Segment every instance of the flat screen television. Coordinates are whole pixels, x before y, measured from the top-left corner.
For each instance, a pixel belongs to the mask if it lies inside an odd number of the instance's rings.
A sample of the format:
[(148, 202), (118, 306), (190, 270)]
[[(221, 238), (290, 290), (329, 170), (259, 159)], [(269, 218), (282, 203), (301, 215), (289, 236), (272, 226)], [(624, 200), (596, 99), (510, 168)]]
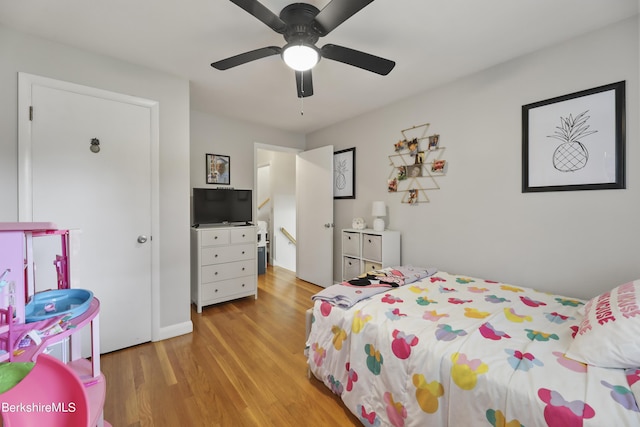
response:
[(252, 222), (252, 190), (226, 189), (216, 188), (212, 189), (202, 188), (193, 188), (193, 204), (192, 209), (194, 225), (219, 224), (246, 224)]

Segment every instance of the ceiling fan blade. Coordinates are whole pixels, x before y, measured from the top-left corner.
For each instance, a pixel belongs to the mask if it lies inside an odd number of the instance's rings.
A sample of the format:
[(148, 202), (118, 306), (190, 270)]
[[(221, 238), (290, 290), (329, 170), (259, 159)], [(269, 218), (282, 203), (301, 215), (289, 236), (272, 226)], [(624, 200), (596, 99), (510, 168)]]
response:
[(256, 60), (266, 57), (280, 54), (282, 49), (276, 46), (269, 46), (240, 54), (212, 63), (211, 66), (219, 70), (224, 70)]
[(298, 94), (298, 98), (308, 97), (313, 95), (312, 73), (311, 69), (303, 72), (299, 71), (295, 71), (297, 92)]
[(247, 12), (252, 15), (278, 33), (283, 34), (286, 28), (286, 23), (270, 10), (258, 1), (256, 0), (231, 0), (231, 2), (242, 8)]
[(320, 36), (325, 36), (332, 31), (342, 23), (373, 1), (374, 0), (332, 0), (316, 15), (315, 20), (317, 26), (317, 30)]
[(322, 47), (321, 52), (323, 57), (329, 59), (350, 65), (382, 75), (386, 75), (395, 67), (395, 62), (393, 61), (352, 49), (332, 44), (328, 44)]

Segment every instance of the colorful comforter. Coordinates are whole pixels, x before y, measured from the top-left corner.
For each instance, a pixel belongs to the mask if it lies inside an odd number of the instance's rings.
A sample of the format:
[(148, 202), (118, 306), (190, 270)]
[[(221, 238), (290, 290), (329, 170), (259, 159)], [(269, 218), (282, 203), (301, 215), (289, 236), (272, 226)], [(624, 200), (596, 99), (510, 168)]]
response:
[(640, 426), (640, 411), (629, 384), (639, 379), (628, 370), (597, 368), (568, 359), (564, 355), (583, 316), (580, 310), (585, 301), (539, 292), (526, 288), (440, 272), (414, 283), (385, 291), (344, 310), (320, 299), (314, 303), (312, 328), (307, 341), (309, 367), (313, 374), (342, 399), (347, 407), (367, 426), (493, 426), (520, 427), (548, 426), (555, 427), (590, 426)]

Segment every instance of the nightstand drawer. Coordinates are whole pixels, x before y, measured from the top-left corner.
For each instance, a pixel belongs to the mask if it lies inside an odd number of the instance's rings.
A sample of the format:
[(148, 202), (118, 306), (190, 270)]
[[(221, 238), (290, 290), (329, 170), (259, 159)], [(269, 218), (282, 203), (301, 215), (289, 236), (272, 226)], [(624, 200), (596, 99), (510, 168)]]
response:
[(255, 243), (257, 238), (256, 232), (255, 228), (251, 227), (244, 227), (240, 227), (234, 228), (230, 230), (231, 244), (241, 243)]
[(228, 229), (209, 229), (201, 231), (201, 246), (222, 245), (226, 245), (230, 243), (230, 234)]
[(382, 238), (380, 235), (365, 234), (363, 235), (362, 254), (363, 258), (370, 260), (381, 262), (382, 260)]
[(344, 255), (352, 255), (356, 257), (360, 257), (360, 233), (346, 232), (342, 232), (342, 250)]
[(204, 302), (219, 299), (225, 299), (231, 296), (242, 293), (252, 293), (255, 289), (255, 284), (252, 276), (247, 276), (245, 277), (235, 278), (212, 283), (202, 284), (202, 298)]
[(255, 258), (256, 254), (256, 245), (251, 243), (247, 244), (229, 246), (225, 247), (206, 247), (201, 249), (201, 265), (207, 265), (225, 263), (235, 261), (241, 261)]
[(251, 259), (251, 260), (232, 262), (224, 264), (218, 264), (203, 266), (201, 270), (202, 283), (224, 280), (230, 279), (230, 278), (254, 274), (256, 269), (256, 259)]
[(345, 280), (349, 280), (360, 275), (362, 272), (361, 265), (361, 261), (358, 259), (344, 256), (343, 261), (343, 277)]

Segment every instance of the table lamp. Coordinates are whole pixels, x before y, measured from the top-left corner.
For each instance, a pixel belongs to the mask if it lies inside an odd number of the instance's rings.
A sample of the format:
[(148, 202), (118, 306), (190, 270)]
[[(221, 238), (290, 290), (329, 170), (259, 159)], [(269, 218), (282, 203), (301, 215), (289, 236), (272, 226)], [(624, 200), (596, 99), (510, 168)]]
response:
[(384, 231), (385, 227), (384, 219), (382, 217), (386, 217), (386, 204), (382, 201), (374, 201), (372, 207), (372, 214), (375, 218), (373, 222), (373, 227), (375, 231)]

